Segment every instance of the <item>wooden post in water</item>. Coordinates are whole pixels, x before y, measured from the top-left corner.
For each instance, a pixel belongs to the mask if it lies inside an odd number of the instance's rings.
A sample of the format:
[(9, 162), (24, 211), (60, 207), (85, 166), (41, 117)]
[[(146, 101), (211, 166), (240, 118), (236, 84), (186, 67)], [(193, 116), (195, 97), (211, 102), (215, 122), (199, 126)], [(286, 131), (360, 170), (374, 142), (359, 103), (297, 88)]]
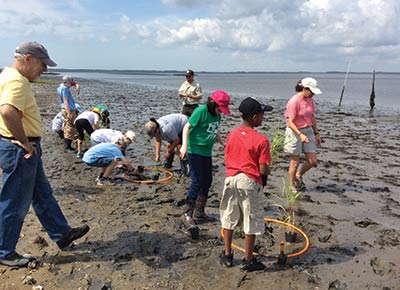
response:
[(345, 87), (347, 80), (349, 72), (350, 64), (350, 63), (349, 61), (346, 74), (345, 79), (343, 85), (343, 87), (341, 93), (339, 104), (339, 108), (340, 108), (342, 101), (345, 88)]
[(375, 93), (374, 89), (375, 77), (375, 71), (374, 69), (373, 74), (372, 89), (370, 97), (370, 112), (372, 112), (374, 108), (375, 104)]

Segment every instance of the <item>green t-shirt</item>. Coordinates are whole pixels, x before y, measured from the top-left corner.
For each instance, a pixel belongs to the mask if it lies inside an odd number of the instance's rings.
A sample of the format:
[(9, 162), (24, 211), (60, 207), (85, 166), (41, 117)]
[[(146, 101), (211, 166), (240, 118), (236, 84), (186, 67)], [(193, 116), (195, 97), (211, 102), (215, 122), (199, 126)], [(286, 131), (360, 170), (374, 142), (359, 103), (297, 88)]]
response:
[(188, 153), (194, 154), (198, 154), (206, 157), (212, 156), (212, 148), (216, 138), (218, 132), (221, 116), (213, 116), (209, 113), (206, 105), (201, 105), (195, 109), (188, 121), (191, 126), (189, 133), (188, 142)]

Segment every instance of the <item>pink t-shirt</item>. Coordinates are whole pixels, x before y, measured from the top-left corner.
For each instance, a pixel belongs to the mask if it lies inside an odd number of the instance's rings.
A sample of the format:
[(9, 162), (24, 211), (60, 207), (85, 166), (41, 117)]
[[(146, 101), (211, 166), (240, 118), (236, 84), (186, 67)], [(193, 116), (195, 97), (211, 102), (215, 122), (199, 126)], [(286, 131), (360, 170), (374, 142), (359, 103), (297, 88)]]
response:
[(262, 180), (260, 176), (259, 164), (268, 164), (271, 162), (270, 151), (270, 146), (268, 138), (250, 127), (240, 126), (232, 131), (228, 134), (225, 150), (225, 155), (226, 177), (234, 176), (240, 173), (246, 174), (247, 176), (262, 185)]
[(297, 94), (296, 94), (288, 101), (286, 110), (285, 115), (286, 118), (290, 118), (298, 129), (307, 127), (312, 126), (313, 116), (314, 116), (315, 108), (314, 100), (311, 98), (303, 98)]

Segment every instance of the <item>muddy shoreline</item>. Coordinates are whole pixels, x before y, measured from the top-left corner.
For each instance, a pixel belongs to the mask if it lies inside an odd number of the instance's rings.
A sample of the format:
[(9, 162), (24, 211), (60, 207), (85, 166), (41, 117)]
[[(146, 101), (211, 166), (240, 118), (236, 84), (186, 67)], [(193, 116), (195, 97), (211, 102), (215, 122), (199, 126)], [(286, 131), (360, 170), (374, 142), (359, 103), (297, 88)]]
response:
[[(85, 165), (73, 154), (63, 152), (62, 142), (51, 130), (51, 120), (60, 107), (55, 85), (34, 85), (44, 124), (43, 152), (46, 171), (60, 205), (72, 226), (87, 222), (92, 230), (69, 251), (60, 252), (41, 227), (32, 210), (28, 213), (17, 250), (22, 253), (28, 252), (38, 257), (44, 264), (34, 269), (12, 269), (0, 267), (0, 289), (29, 289), (40, 284), (45, 289), (307, 289), (364, 289), (399, 290), (400, 242), (400, 182), (398, 178), (400, 171), (400, 117), (387, 115), (371, 116), (366, 112), (339, 112), (320, 105), (318, 111), (319, 129), (325, 141), (319, 151), (319, 166), (304, 177), (307, 189), (299, 200), (297, 215), (298, 226), (309, 236), (311, 246), (306, 254), (288, 260), (287, 266), (279, 267), (272, 261), (266, 261), (267, 271), (245, 274), (238, 269), (243, 253), (235, 251), (235, 268), (226, 269), (219, 265), (217, 256), (222, 250), (223, 244), (219, 235), (219, 222), (200, 225), (200, 239), (194, 242), (186, 235), (180, 216), (189, 180), (176, 175), (170, 183), (151, 185), (139, 185), (120, 180), (114, 187), (97, 187), (95, 181), (98, 171)], [(127, 155), (135, 165), (142, 163), (146, 166), (153, 164), (153, 143), (143, 134), (143, 125), (148, 119), (179, 111), (180, 104), (175, 91), (91, 80), (79, 80), (83, 88), (77, 100), (85, 109), (97, 103), (107, 104), (111, 112), (111, 128), (136, 131), (138, 142), (127, 150)], [(266, 187), (265, 212), (267, 217), (277, 217), (277, 212), (272, 203), (271, 193), (277, 193), (282, 187), (281, 177), (286, 177), (288, 158), (282, 156), (272, 164), (272, 174)], [(215, 144), (213, 162), (220, 166), (214, 174), (207, 211), (216, 217), (224, 178), (223, 148)], [(278, 127), (282, 129), (285, 100), (267, 100), (276, 108), (272, 114), (267, 116), (261, 131), (271, 138), (273, 130)], [(222, 117), (222, 135), (226, 137), (227, 132), (240, 123), (239, 115), (234, 110), (232, 115)], [(22, 284), (27, 274), (35, 279), (34, 285)], [(269, 245), (272, 256), (278, 253), (277, 243)], [(233, 108), (239, 106), (239, 100), (233, 98)], [(179, 167), (176, 159), (175, 168)]]

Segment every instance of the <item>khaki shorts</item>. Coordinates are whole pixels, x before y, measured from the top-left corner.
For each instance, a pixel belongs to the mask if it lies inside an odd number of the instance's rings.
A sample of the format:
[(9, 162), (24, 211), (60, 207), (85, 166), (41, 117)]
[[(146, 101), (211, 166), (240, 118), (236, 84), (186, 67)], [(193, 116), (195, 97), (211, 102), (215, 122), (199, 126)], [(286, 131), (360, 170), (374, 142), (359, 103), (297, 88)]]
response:
[(222, 227), (226, 229), (232, 230), (239, 224), (243, 223), (244, 233), (247, 235), (259, 235), (263, 234), (265, 229), (264, 218), (264, 204), (262, 186), (242, 173), (235, 176), (226, 178), (222, 195), (220, 206), (220, 215)]
[(285, 140), (284, 151), (289, 154), (298, 156), (302, 154), (303, 153), (311, 153), (316, 152), (316, 141), (315, 136), (313, 132), (312, 127), (307, 127), (299, 129), (302, 134), (306, 135), (309, 139), (309, 143), (304, 143), (302, 142), (297, 134), (295, 134), (293, 130), (287, 127), (285, 133)]

